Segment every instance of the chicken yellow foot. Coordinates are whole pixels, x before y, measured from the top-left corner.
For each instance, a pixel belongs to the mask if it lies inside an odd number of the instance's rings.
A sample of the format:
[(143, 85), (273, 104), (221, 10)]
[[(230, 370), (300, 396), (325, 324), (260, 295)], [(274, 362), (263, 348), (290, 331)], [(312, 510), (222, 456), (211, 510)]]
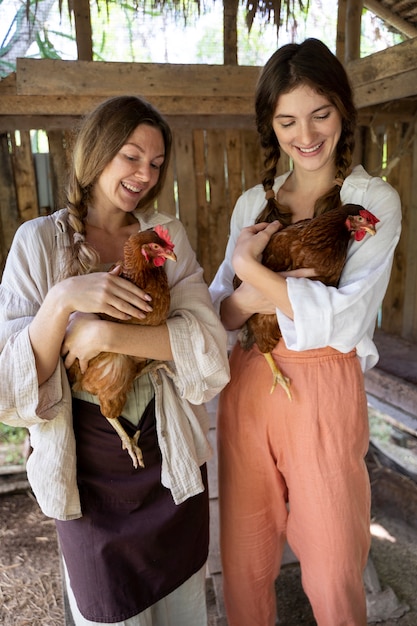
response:
[(289, 388), (290, 384), (290, 379), (284, 376), (284, 375), (277, 366), (271, 354), (272, 353), (262, 353), (266, 360), (272, 372), (273, 376), (273, 384), (270, 393), (272, 394), (277, 384), (281, 385), (285, 391), (289, 400), (293, 400), (292, 399), (291, 393)]
[(145, 468), (142, 452), (140, 448), (137, 443), (140, 435), (139, 429), (132, 438), (127, 434), (120, 422), (117, 418), (106, 418), (112, 426), (116, 431), (120, 438), (122, 443), (122, 449), (126, 450), (131, 458), (135, 469), (137, 469), (139, 465), (141, 468)]

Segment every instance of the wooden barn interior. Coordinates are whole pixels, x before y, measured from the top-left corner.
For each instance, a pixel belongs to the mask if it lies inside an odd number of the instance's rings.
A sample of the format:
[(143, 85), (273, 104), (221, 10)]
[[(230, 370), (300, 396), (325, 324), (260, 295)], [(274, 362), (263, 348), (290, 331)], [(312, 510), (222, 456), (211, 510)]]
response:
[[(15, 232), (20, 223), (62, 207), (68, 158), (74, 133), (80, 118), (99, 102), (110, 96), (134, 93), (143, 96), (163, 113), (173, 130), (174, 144), (167, 185), (157, 204), (161, 210), (177, 215), (184, 225), (209, 283), (223, 258), (228, 233), (229, 221), (235, 201), (244, 190), (259, 182), (262, 158), (254, 123), (253, 93), (260, 67), (238, 66), (236, 60), (234, 2), (225, 0), (224, 65), (189, 65), (92, 61), (91, 32), (88, 0), (73, 0), (79, 60), (70, 61), (18, 58), (16, 71), (0, 81), (0, 275)], [(416, 438), (417, 432), (417, 2), (397, 2), (390, 0), (338, 0), (337, 55), (345, 64), (353, 86), (359, 121), (356, 143), (355, 163), (361, 163), (369, 173), (384, 177), (401, 195), (404, 228), (396, 251), (390, 284), (384, 300), (375, 336), (380, 355), (380, 362), (366, 377), (367, 392), (377, 408), (385, 411), (399, 436)], [(406, 37), (404, 42), (360, 59), (361, 12), (365, 6)], [(42, 129), (48, 137), (49, 156), (32, 153), (30, 134), (32, 129)]]
[[(109, 96), (134, 93), (142, 95), (163, 112), (173, 129), (174, 147), (167, 184), (159, 203), (161, 210), (176, 214), (184, 224), (209, 283), (225, 253), (230, 215), (236, 200), (243, 191), (259, 181), (262, 162), (253, 116), (253, 94), (260, 67), (237, 66), (232, 2), (225, 2), (224, 65), (192, 65), (104, 62), (92, 61), (91, 26), (89, 20), (89, 1), (78, 0), (73, 3), (79, 60), (73, 61), (20, 58), (15, 71), (0, 82), (0, 272), (4, 264), (15, 230), (21, 222), (49, 212), (63, 205), (67, 159), (78, 120), (96, 104)], [(345, 63), (353, 86), (359, 117), (355, 161), (362, 163), (369, 173), (384, 176), (401, 195), (403, 214), (403, 231), (396, 253), (390, 285), (382, 306), (377, 336), (381, 352), (380, 368), (384, 367), (382, 379), (376, 371), (370, 375), (370, 390), (376, 385), (385, 398), (415, 415), (417, 404), (417, 349), (417, 246), (417, 62), (417, 2), (343, 0), (338, 3), (337, 54)], [(406, 37), (405, 42), (359, 59), (361, 14), (363, 5), (373, 11)], [(43, 129), (48, 137), (49, 155), (32, 153), (30, 134), (31, 129)]]

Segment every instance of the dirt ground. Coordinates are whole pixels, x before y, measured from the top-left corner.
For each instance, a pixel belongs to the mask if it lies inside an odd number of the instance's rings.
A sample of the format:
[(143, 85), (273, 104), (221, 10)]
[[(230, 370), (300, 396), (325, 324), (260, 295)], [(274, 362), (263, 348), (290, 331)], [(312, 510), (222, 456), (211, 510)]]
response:
[[(54, 523), (41, 513), (30, 491), (0, 497), (0, 623), (6, 626), (63, 626), (64, 618), (61, 579)], [(386, 626), (417, 626), (417, 530), (408, 519), (413, 513), (411, 509), (406, 513), (398, 503), (399, 492), (398, 481), (403, 486), (403, 478), (386, 470), (376, 470), (375, 487), (376, 495), (373, 516), (373, 533), (372, 556), (383, 592), (389, 586), (394, 592), (400, 606), (406, 604), (409, 608), (399, 620), (391, 619), (380, 622)], [(301, 588), (299, 566), (293, 565), (284, 568), (277, 585), (277, 595), (280, 608), (280, 626), (311, 626), (315, 625), (309, 604)], [(395, 493), (387, 504), (385, 499), (388, 495), (392, 480), (395, 484)], [(214, 598), (209, 599), (209, 605), (214, 606)], [(408, 480), (404, 478), (408, 493)], [(382, 496), (386, 503), (381, 505)], [(414, 492), (414, 484), (409, 491)]]
[(43, 515), (31, 493), (27, 492), (0, 496), (0, 540), (1, 544), (0, 561), (0, 623), (5, 626), (62, 626), (64, 621), (61, 579), (54, 522)]
[[(0, 623), (4, 626), (64, 626), (64, 617), (61, 578), (54, 523), (41, 513), (30, 491), (23, 489), (20, 493), (0, 495)], [(373, 522), (372, 559), (377, 571), (382, 594), (391, 589), (397, 601), (400, 612), (404, 614), (398, 619), (385, 619), (380, 622), (383, 626), (417, 626), (417, 487), (416, 483), (377, 463), (370, 457), (369, 464), (373, 493)], [(314, 626), (315, 622), (308, 602), (301, 588), (299, 566), (295, 564), (284, 567), (277, 586), (277, 595), (280, 608), (280, 626)], [(215, 612), (216, 603), (208, 580), (208, 594), (210, 614), (210, 626), (225, 624), (224, 618), (217, 618)]]

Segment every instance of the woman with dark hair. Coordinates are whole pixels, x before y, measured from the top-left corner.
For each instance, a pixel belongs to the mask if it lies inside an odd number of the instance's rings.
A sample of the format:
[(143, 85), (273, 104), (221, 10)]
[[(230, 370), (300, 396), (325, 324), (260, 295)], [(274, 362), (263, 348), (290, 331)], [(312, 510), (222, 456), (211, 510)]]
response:
[[(234, 210), (225, 258), (209, 290), (227, 331), (237, 331), (253, 313), (276, 314), (282, 336), (272, 354), (277, 366), (291, 380), (292, 401), (279, 386), (270, 394), (270, 368), (256, 345), (246, 352), (236, 340), (230, 359), (231, 382), (220, 394), (218, 413), (219, 479), (221, 542), (225, 601), (229, 626), (273, 626), (277, 611), (274, 588), (286, 539), (301, 563), (302, 582), (319, 626), (365, 626), (367, 622), (363, 575), (370, 544), (370, 486), (364, 458), (368, 447), (368, 418), (363, 372), (377, 363), (378, 354), (372, 339), (377, 314), (388, 284), (395, 248), (400, 236), (401, 210), (398, 194), (382, 179), (369, 176), (361, 165), (352, 168), (356, 114), (348, 78), (342, 65), (321, 41), (309, 39), (300, 44), (287, 44), (275, 52), (265, 65), (258, 82), (255, 99), (257, 130), (265, 153), (263, 183), (248, 190), (239, 199)], [(350, 242), (347, 259), (337, 289), (314, 279), (313, 267), (279, 274), (261, 265), (261, 254), (273, 233), (281, 227), (328, 212), (348, 203), (362, 205), (379, 219), (376, 237)], [(292, 160), (291, 170), (278, 177), (277, 169), (282, 152)], [(233, 285), (235, 272), (243, 282), (235, 291)], [(237, 335), (230, 333), (232, 344)]]
[[(154, 202), (164, 183), (171, 147), (171, 130), (158, 111), (140, 98), (127, 96), (108, 99), (85, 118), (77, 136), (69, 180), (66, 208), (22, 224), (16, 233), (0, 285), (0, 419), (9, 425), (29, 427), (32, 451), (27, 464), (28, 479), (45, 515), (55, 518), (71, 610), (76, 625), (111, 624), (130, 626), (206, 625), (205, 566), (208, 550), (208, 496), (205, 464), (211, 453), (207, 439), (208, 419), (203, 404), (218, 393), (229, 379), (225, 332), (213, 308), (203, 274), (180, 221), (155, 210)], [(139, 433), (145, 468), (135, 469), (118, 436), (101, 413), (97, 397), (80, 390), (71, 392), (66, 371), (78, 358), (82, 370), (102, 350), (160, 362), (165, 366), (136, 378), (120, 417), (126, 431)], [(167, 321), (157, 326), (118, 323), (134, 317), (144, 319), (152, 309), (152, 301), (144, 290), (119, 276), (120, 266), (111, 269), (123, 255), (124, 245), (130, 235), (162, 225), (175, 248), (177, 263), (166, 263), (171, 303)], [(101, 319), (99, 313), (117, 320)]]

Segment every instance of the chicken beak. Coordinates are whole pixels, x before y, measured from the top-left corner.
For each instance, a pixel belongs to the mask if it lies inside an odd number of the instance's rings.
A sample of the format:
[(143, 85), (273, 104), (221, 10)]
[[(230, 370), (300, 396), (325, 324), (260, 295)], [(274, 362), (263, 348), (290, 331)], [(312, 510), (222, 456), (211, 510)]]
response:
[(177, 260), (176, 254), (171, 250), (167, 250), (169, 251), (164, 251), (164, 253), (163, 255), (165, 259), (168, 259), (173, 261), (176, 262)]
[(370, 224), (366, 226), (362, 229), (365, 230), (369, 235), (373, 236), (376, 234), (376, 230), (375, 225)]

